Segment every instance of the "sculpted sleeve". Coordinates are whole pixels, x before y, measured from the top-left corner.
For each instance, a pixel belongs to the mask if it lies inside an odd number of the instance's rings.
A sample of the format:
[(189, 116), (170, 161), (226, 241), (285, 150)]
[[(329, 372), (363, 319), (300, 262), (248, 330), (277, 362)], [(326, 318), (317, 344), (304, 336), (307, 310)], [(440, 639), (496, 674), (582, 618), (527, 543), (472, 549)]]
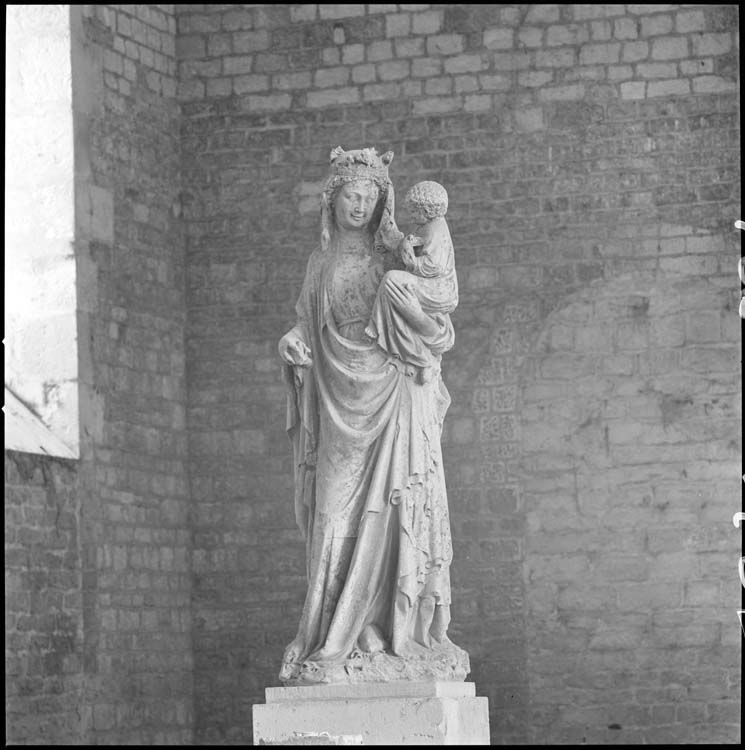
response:
[[(315, 471), (318, 429), (318, 417), (317, 398), (313, 368), (303, 369), (303, 379), (295, 378), (294, 367), (284, 364), (282, 372), (288, 391), (286, 428), (293, 447), (295, 478), (295, 511), (297, 524), (306, 539), (310, 532), (309, 525), (312, 520), (315, 491)], [(297, 323), (290, 332), (296, 334), (312, 352), (314, 348), (313, 326), (316, 319), (315, 311), (318, 298), (318, 286), (320, 279), (318, 250), (309, 259), (303, 285), (296, 305)]]
[(290, 331), (296, 334), (311, 349), (311, 338), (309, 325), (312, 318), (313, 302), (318, 292), (319, 274), (319, 251), (315, 250), (311, 255), (307, 263), (305, 276), (299, 296), (295, 306), (296, 316), (296, 324)]
[(420, 256), (415, 259), (413, 270), (415, 274), (426, 278), (439, 276), (451, 271), (453, 263), (452, 242), (447, 224), (444, 218), (438, 217), (430, 222), (426, 232)]

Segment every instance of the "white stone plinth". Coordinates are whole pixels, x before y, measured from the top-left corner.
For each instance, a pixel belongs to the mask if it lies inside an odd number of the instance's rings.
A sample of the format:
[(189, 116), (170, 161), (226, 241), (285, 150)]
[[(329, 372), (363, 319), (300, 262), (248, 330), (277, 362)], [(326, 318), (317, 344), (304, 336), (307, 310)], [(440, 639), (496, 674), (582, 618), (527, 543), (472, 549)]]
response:
[(420, 745), (489, 744), (488, 698), (475, 696), (475, 684), (465, 682), (402, 682), (366, 683), (347, 685), (322, 685), (266, 689), (266, 704), (253, 706), (253, 728), (254, 744), (363, 744)]

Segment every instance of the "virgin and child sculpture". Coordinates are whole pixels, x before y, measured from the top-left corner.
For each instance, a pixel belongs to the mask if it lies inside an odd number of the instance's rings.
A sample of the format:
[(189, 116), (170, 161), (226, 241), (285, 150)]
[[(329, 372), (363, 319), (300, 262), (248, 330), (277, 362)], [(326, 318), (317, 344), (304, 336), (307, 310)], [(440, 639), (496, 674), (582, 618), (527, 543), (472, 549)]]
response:
[(446, 221), (447, 193), (441, 185), (426, 180), (409, 190), (406, 202), (415, 227), (406, 237), (396, 224), (394, 190), (388, 170), (394, 155), (367, 148), (346, 151), (337, 146), (330, 154), (330, 170), (321, 198), (320, 246), (311, 253), (296, 309), (297, 323), (278, 343), (288, 390), (288, 429), (294, 456), (296, 521), (305, 539), (308, 587), (297, 634), (285, 650), (279, 678), (286, 685), (404, 680), (464, 680), (470, 669), (467, 653), (449, 640), (451, 533), (441, 447), (442, 424), (451, 399), (440, 374), (441, 358), (455, 343), (450, 315), (458, 302), (452, 243)]

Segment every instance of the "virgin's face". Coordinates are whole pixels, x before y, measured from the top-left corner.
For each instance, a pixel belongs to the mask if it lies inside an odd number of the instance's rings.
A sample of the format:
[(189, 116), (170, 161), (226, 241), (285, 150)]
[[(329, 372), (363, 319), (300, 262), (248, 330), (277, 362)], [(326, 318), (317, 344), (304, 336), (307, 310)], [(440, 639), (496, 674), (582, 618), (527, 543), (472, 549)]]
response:
[(334, 212), (337, 226), (344, 229), (361, 229), (367, 226), (371, 219), (377, 203), (379, 195), (378, 187), (372, 182), (367, 180), (346, 183), (340, 189), (336, 196), (334, 203)]

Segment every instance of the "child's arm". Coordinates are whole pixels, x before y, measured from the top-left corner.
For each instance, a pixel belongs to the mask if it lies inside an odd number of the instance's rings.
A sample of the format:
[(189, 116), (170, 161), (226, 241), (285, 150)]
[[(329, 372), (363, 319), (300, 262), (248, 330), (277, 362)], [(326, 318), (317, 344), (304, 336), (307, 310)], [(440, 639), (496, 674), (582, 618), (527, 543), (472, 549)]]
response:
[(403, 238), (399, 246), (401, 258), (407, 270), (411, 271), (416, 265), (417, 258), (414, 249), (415, 246), (421, 246), (424, 241), (420, 237), (410, 234)]
[(444, 218), (438, 217), (428, 222), (424, 227), (422, 246), (419, 257), (415, 257), (410, 270), (417, 275), (425, 277), (432, 277), (440, 275), (447, 271), (448, 260), (452, 247), (448, 228)]

